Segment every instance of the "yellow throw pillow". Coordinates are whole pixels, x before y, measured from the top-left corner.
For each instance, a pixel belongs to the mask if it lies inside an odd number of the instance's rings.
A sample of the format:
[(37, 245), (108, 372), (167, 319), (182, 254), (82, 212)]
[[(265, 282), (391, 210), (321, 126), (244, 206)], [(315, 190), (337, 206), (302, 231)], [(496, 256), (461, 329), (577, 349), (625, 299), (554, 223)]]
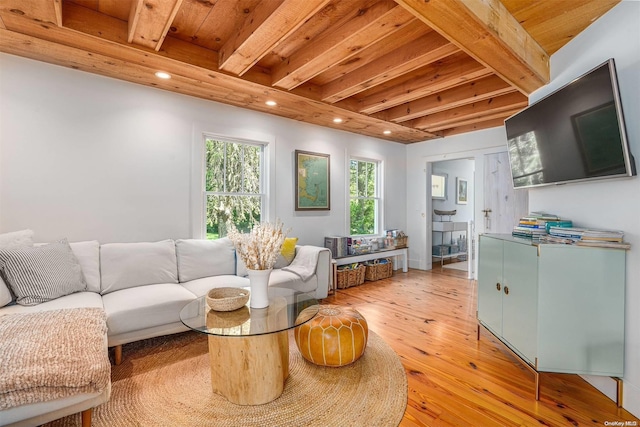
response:
[(286, 238), (282, 245), (281, 252), (282, 257), (287, 261), (287, 265), (291, 263), (295, 256), (295, 249), (298, 239), (299, 238)]

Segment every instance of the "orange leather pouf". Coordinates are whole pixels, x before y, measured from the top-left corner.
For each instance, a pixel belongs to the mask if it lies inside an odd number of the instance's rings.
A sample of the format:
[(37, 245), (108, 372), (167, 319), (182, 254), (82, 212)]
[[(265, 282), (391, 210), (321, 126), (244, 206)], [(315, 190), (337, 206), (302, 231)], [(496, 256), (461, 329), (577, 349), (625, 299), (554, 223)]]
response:
[[(303, 357), (307, 360), (317, 365), (337, 367), (347, 365), (354, 362), (361, 357), (365, 350), (368, 336), (368, 327), (366, 321), (359, 312), (352, 308), (333, 305), (321, 305), (316, 316), (306, 323), (295, 328), (294, 334), (296, 343)], [(305, 316), (303, 311), (300, 316)]]

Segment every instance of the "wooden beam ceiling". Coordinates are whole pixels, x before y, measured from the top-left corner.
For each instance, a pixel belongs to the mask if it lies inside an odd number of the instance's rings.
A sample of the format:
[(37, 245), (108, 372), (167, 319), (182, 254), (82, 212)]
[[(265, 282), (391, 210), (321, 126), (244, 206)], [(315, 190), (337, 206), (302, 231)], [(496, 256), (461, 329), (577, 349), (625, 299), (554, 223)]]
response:
[[(396, 142), (411, 143), (500, 125), (502, 120), (527, 105), (527, 95), (549, 81), (548, 49), (559, 46), (549, 39), (569, 40), (619, 0), (565, 0), (573, 5), (558, 16), (555, 0), (410, 0), (4, 0), (0, 5), (0, 51), (166, 90)], [(153, 74), (160, 70), (173, 74), (170, 81), (158, 81)], [(264, 105), (266, 100), (276, 101), (275, 108)], [(344, 120), (340, 125), (332, 121), (336, 116)], [(543, 48), (532, 33), (539, 34)]]
[(499, 0), (431, 0), (426, 2), (422, 0), (395, 0), (421, 20), (457, 45), (467, 53), (525, 94), (529, 94), (549, 81), (549, 56), (540, 46), (522, 27)]

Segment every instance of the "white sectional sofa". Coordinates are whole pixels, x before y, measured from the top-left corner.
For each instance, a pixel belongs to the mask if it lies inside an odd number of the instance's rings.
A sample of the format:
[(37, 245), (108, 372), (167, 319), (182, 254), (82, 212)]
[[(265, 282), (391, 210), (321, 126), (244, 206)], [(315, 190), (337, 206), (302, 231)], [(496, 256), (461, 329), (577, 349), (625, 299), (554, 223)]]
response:
[[(214, 241), (189, 239), (154, 242), (100, 244), (96, 241), (70, 243), (70, 247), (82, 270), (86, 283), (86, 290), (75, 292), (35, 305), (10, 304), (0, 308), (0, 316), (17, 313), (28, 313), (51, 310), (94, 307), (105, 309), (107, 328), (104, 351), (108, 351), (107, 347), (115, 347), (115, 359), (118, 364), (122, 356), (122, 345), (135, 341), (189, 330), (179, 320), (179, 312), (188, 302), (207, 293), (212, 288), (225, 286), (242, 287), (250, 285), (244, 266), (237, 260), (233, 245), (227, 238)], [(290, 288), (305, 292), (315, 292), (316, 298), (321, 299), (327, 296), (330, 277), (330, 252), (325, 248), (310, 246), (296, 246), (296, 254), (305, 253), (304, 257), (297, 257), (289, 264), (280, 260), (271, 274), (270, 286)], [(0, 410), (0, 425), (36, 425), (74, 413), (88, 410), (109, 399), (109, 387), (101, 393), (81, 394), (49, 402), (29, 404)]]

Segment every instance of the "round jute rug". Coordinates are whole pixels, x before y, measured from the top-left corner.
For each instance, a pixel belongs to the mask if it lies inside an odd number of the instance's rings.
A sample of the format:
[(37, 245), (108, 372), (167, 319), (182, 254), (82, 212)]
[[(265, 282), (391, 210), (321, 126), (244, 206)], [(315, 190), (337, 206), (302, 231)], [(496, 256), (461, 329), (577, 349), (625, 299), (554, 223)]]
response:
[[(316, 426), (320, 427), (331, 426), (398, 426), (403, 416), (407, 402), (407, 381), (405, 371), (397, 355), (380, 337), (370, 331), (367, 348), (363, 356), (353, 364), (338, 368), (316, 366), (303, 359), (295, 345), (295, 340), (290, 335), (290, 375), (286, 382), (283, 394), (273, 402), (257, 406), (238, 406), (211, 391), (207, 338), (203, 335), (191, 332), (132, 343), (124, 347), (122, 365), (112, 367), (112, 394), (109, 401), (94, 410), (93, 427), (142, 426), (222, 426), (226, 427), (247, 426)], [(79, 414), (50, 423), (48, 427), (81, 425)]]

